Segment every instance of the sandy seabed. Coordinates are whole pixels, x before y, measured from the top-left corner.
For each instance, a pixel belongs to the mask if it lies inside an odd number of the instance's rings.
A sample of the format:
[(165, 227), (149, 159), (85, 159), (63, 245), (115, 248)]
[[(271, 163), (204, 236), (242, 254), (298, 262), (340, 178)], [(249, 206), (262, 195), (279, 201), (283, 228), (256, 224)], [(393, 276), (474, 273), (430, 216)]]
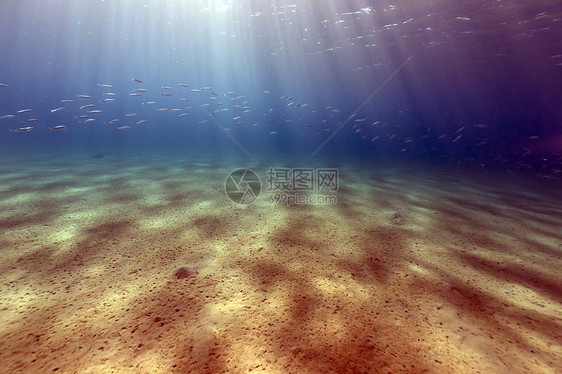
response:
[[(250, 166), (263, 177), (269, 164), (254, 165), (168, 157), (130, 158), (84, 156), (65, 159), (48, 157), (3, 163), (0, 167), (0, 372), (11, 373), (250, 373), (562, 373), (562, 185), (548, 181), (529, 182), (500, 172), (466, 172), (418, 167), (339, 165), (340, 183), (336, 205), (284, 205), (268, 203), (265, 190), (256, 202), (243, 206), (230, 202), (223, 190), (224, 179), (234, 168)], [(171, 272), (179, 265), (189, 265), (192, 275), (177, 279)]]

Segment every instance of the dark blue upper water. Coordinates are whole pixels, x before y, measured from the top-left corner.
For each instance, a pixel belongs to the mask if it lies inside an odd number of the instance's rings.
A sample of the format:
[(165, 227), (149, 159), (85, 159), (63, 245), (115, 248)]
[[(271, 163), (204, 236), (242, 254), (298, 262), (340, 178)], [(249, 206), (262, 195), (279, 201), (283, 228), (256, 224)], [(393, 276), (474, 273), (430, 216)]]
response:
[(558, 1), (443, 1), (104, 1), (96, 0), (47, 2), (7, 0), (0, 5), (0, 116), (15, 116), (0, 119), (0, 146), (4, 152), (27, 154), (60, 152), (147, 153), (165, 150), (176, 152), (229, 153), (255, 157), (278, 155), (412, 159), (464, 167), (530, 171), (544, 177), (559, 178), (562, 163), (562, 4)]

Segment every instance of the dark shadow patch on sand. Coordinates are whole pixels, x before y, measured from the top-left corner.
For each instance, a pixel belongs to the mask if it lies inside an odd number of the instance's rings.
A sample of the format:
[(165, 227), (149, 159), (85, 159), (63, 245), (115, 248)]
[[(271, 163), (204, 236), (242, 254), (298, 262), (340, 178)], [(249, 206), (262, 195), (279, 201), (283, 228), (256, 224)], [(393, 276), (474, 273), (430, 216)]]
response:
[(357, 248), (357, 252), (360, 257), (352, 260), (344, 257), (337, 260), (342, 274), (349, 273), (353, 279), (360, 283), (371, 284), (375, 282), (382, 284), (387, 283), (392, 276), (393, 268), (399, 266), (405, 261), (404, 244), (401, 239), (405, 235), (407, 235), (407, 231), (393, 228), (378, 227), (367, 230), (364, 230), (360, 235), (356, 235), (352, 242), (353, 247)]
[[(271, 249), (280, 250), (289, 250), (293, 248), (304, 248), (310, 251), (317, 251), (320, 249), (326, 249), (322, 242), (314, 238), (318, 233), (322, 231), (322, 221), (318, 221), (318, 217), (314, 217), (311, 215), (301, 215), (307, 213), (300, 213), (297, 217), (296, 215), (288, 217), (288, 222), (283, 226), (279, 228), (269, 236), (268, 240)], [(297, 209), (298, 205), (293, 208)]]
[[(283, 311), (280, 318), (273, 317), (265, 320), (268, 324), (259, 328), (260, 334), (264, 339), (264, 351), (276, 362), (275, 366), (287, 372), (324, 373), (419, 372), (438, 370), (438, 364), (421, 353), (420, 345), (408, 344), (420, 338), (419, 332), (394, 326), (395, 319), (389, 315), (389, 307), (394, 310), (393, 315), (403, 316), (403, 310), (389, 299), (385, 300), (381, 294), (395, 285), (390, 268), (402, 266), (404, 261), (403, 244), (399, 238), (406, 230), (377, 228), (360, 232), (340, 244), (353, 250), (354, 261), (344, 253), (327, 257), (313, 249), (327, 246), (319, 237), (317, 231), (322, 230), (323, 224), (305, 216), (304, 217), (297, 216), (291, 217), (270, 236), (269, 253), (240, 262), (235, 263), (253, 282), (253, 289), (266, 293), (266, 304), (273, 301), (268, 295), (276, 292), (276, 302)], [(336, 283), (357, 282), (368, 288), (374, 287), (382, 289), (379, 295), (364, 302), (349, 296), (345, 291), (325, 294), (315, 283), (326, 276)], [(249, 331), (254, 329), (253, 321), (260, 320), (259, 315), (250, 315), (245, 323)], [(336, 336), (324, 330), (332, 330), (333, 324), (339, 326)], [(334, 273), (325, 273), (325, 267), (336, 269)], [(309, 265), (304, 269), (300, 268), (304, 263)], [(323, 248), (328, 252), (332, 252), (332, 248)], [(285, 251), (274, 251), (282, 247)]]
[[(122, 271), (122, 264), (111, 251), (114, 244), (127, 242), (131, 225), (130, 221), (105, 221), (82, 230), (78, 235), (79, 239), (69, 251), (61, 252), (54, 245), (38, 249), (20, 257), (9, 271), (16, 270), (24, 272), (14, 285), (17, 288), (29, 289), (28, 295), (32, 295), (30, 299), (14, 310), (3, 311), (7, 313), (20, 313), (25, 312), (21, 318), (0, 333), (0, 340), (8, 343), (0, 354), (0, 358), (11, 373), (21, 369), (27, 372), (49, 372), (58, 367), (61, 371), (82, 371), (86, 368), (79, 369), (82, 358), (85, 366), (91, 357), (99, 354), (118, 331), (110, 331), (107, 325), (93, 328), (91, 324), (97, 317), (97, 313), (88, 315), (77, 324), (75, 313), (84, 314), (84, 310), (89, 308), (103, 311), (108, 300), (104, 295), (113, 293), (119, 287), (112, 278), (104, 275), (114, 271)], [(89, 272), (94, 266), (103, 269), (104, 273), (94, 276)], [(73, 360), (57, 360), (58, 355), (72, 354)], [(92, 340), (83, 340), (86, 334), (92, 337), (99, 336)], [(1, 356), (4, 354), (10, 355), (10, 359)], [(84, 331), (94, 331), (89, 334)]]
[[(519, 348), (519, 352), (540, 352), (536, 357), (545, 360), (542, 364), (553, 366), (553, 361), (548, 362), (547, 356), (554, 352), (543, 351), (538, 347), (531, 344), (528, 339), (516, 330), (521, 328), (531, 330), (534, 334), (539, 333), (552, 341), (555, 334), (562, 326), (552, 318), (537, 312), (517, 305), (518, 301), (511, 303), (497, 298), (485, 291), (471, 285), (469, 281), (461, 279), (442, 270), (436, 270), (443, 283), (433, 283), (428, 287), (436, 290), (435, 295), (450, 307), (457, 311), (459, 324), (470, 326), (463, 334), (467, 335), (479, 333), (478, 339), (486, 346), (491, 347), (503, 346), (508, 347), (511, 351), (509, 355), (502, 355), (502, 360), (506, 365), (506, 371), (514, 363), (521, 364), (514, 354), (514, 346)], [(514, 361), (506, 363), (507, 357), (511, 357)], [(429, 263), (424, 266), (431, 266)]]
[(345, 185), (340, 185), (338, 191), (334, 194), (337, 198), (337, 204), (334, 205), (334, 207), (340, 214), (349, 219), (358, 220), (363, 218), (363, 215), (355, 208), (358, 203), (350, 199), (357, 193), (353, 189)]
[(263, 292), (270, 292), (289, 278), (289, 273), (283, 265), (271, 262), (260, 261), (259, 263), (254, 265), (248, 264), (249, 268), (244, 267), (244, 270), (249, 272), (252, 278), (256, 280), (256, 286)]
[(141, 201), (142, 195), (132, 192), (117, 190), (119, 191), (108, 192), (110, 191), (104, 192), (110, 196), (104, 200), (107, 202), (115, 203), (130, 204), (137, 204)]
[[(279, 280), (285, 290), (291, 290), (286, 317), (274, 324), (274, 329), (270, 333), (273, 337), (268, 345), (276, 357), (287, 362), (283, 369), (289, 372), (324, 373), (330, 372), (339, 373), (369, 373), (384, 370), (395, 372), (403, 370), (411, 370), (420, 372), (431, 367), (429, 361), (417, 353), (418, 349), (403, 342), (412, 340), (407, 330), (393, 329), (389, 319), (382, 317), (385, 308), (375, 302), (366, 303), (348, 300), (345, 296), (326, 301), (319, 292), (313, 287), (308, 276), (299, 276), (289, 273), (288, 279)], [(337, 323), (340, 327), (335, 335), (326, 333), (322, 327), (330, 328), (332, 323)]]
[(205, 312), (207, 306), (217, 303), (217, 281), (211, 276), (203, 277), (197, 275), (188, 279), (173, 279), (154, 287), (139, 295), (127, 310), (123, 310), (113, 330), (119, 330), (122, 325), (120, 340), (124, 345), (128, 342), (135, 342), (136, 346), (124, 354), (131, 355), (131, 363), (142, 368), (145, 354), (157, 351), (159, 359), (170, 364), (164, 371), (172, 373), (207, 373), (226, 372), (229, 344), (220, 332), (220, 326), (216, 326)]
[[(462, 249), (473, 247), (486, 249), (513, 255), (532, 254), (545, 254), (559, 259), (562, 254), (562, 250), (528, 238), (525, 233), (530, 232), (536, 235), (542, 234), (547, 238), (562, 239), (562, 234), (555, 232), (558, 225), (546, 220), (543, 225), (537, 225), (533, 217), (523, 218), (519, 212), (512, 214), (499, 214), (488, 219), (477, 219), (469, 210), (459, 209), (454, 209), (454, 204), (449, 207), (436, 207), (435, 211), (439, 213), (430, 218), (433, 222), (431, 227), (441, 233), (452, 233), (455, 239), (463, 242), (456, 247)], [(506, 238), (512, 238), (517, 243), (525, 243), (527, 248), (524, 252), (519, 252), (518, 246), (509, 246), (504, 243)], [(447, 239), (453, 239), (445, 235), (440, 235), (436, 240), (445, 247), (451, 247)], [(511, 229), (514, 225), (524, 228), (516, 231)], [(504, 238), (503, 243), (498, 240), (499, 235)], [(433, 208), (424, 205), (428, 210)]]
[(230, 225), (230, 220), (226, 218), (214, 216), (201, 216), (203, 217), (196, 218), (189, 223), (204, 235), (204, 237), (210, 239), (223, 236), (226, 234), (228, 229)]
[[(79, 274), (86, 271), (93, 265), (101, 265), (109, 270), (112, 264), (104, 261), (105, 258), (113, 255), (110, 250), (119, 243), (126, 242), (129, 232), (133, 232), (135, 227), (132, 221), (107, 221), (93, 225), (83, 230), (79, 241), (75, 244), (71, 250), (61, 253), (53, 254), (49, 260), (44, 263), (45, 276), (57, 276), (57, 274), (72, 273)], [(107, 251), (107, 255), (103, 254)]]
[[(463, 262), (469, 265), (479, 272), (484, 272), (491, 276), (530, 288), (543, 295), (562, 304), (562, 287), (561, 283), (550, 280), (538, 272), (531, 269), (524, 265), (511, 263), (507, 263), (503, 265), (466, 253), (459, 253), (458, 256)], [(562, 276), (560, 276), (558, 281), (562, 281)]]
[(63, 211), (60, 204), (55, 201), (51, 200), (47, 202), (41, 202), (35, 201), (26, 203), (27, 209), (18, 208), (16, 213), (4, 218), (0, 218), (0, 229), (18, 229), (26, 227), (31, 227), (35, 225), (45, 225), (50, 224), (53, 220), (61, 215)]
[(25, 271), (24, 276), (20, 278), (21, 282), (34, 281), (42, 275), (48, 268), (41, 264), (51, 264), (53, 254), (55, 249), (50, 247), (42, 247), (34, 251), (30, 251), (29, 253), (25, 253), (18, 257), (13, 266), (8, 266), (8, 264), (3, 262), (0, 266), (0, 271), (4, 274), (16, 269)]
[[(533, 253), (540, 253), (545, 254), (557, 260), (562, 259), (562, 238), (559, 238), (561, 241), (557, 247), (551, 246), (546, 245), (533, 240), (523, 237), (518, 239), (527, 245), (528, 252)], [(551, 237), (551, 233), (545, 233), (545, 237)], [(555, 238), (558, 238), (558, 235), (556, 235)]]

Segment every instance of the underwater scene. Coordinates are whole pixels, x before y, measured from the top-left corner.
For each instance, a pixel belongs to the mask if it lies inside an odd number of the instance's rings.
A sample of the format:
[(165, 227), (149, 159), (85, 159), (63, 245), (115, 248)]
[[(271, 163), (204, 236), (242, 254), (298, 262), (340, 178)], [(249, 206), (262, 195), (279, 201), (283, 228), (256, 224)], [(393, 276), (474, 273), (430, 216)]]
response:
[(562, 2), (551, 0), (109, 0), (3, 0), (0, 9), (0, 373), (561, 373), (562, 369)]

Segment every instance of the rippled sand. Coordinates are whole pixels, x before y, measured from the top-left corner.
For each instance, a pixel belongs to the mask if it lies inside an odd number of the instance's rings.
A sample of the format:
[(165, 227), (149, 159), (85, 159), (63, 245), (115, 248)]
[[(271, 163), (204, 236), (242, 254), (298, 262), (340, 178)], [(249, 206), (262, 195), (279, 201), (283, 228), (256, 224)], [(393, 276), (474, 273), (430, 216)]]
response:
[[(0, 166), (0, 361), (5, 372), (155, 373), (220, 372), (311, 373), (481, 372), (486, 373), (553, 373), (562, 371), (562, 249), (560, 185), (550, 181), (528, 182), (499, 172), (467, 173), (430, 168), (340, 164), (340, 184), (336, 205), (285, 206), (268, 203), (264, 194), (254, 203), (244, 207), (231, 203), (223, 192), (224, 179), (234, 168), (250, 166), (263, 177), (270, 164), (167, 157), (84, 157), (15, 159)], [(178, 280), (171, 272), (179, 265), (188, 265), (194, 273)]]

